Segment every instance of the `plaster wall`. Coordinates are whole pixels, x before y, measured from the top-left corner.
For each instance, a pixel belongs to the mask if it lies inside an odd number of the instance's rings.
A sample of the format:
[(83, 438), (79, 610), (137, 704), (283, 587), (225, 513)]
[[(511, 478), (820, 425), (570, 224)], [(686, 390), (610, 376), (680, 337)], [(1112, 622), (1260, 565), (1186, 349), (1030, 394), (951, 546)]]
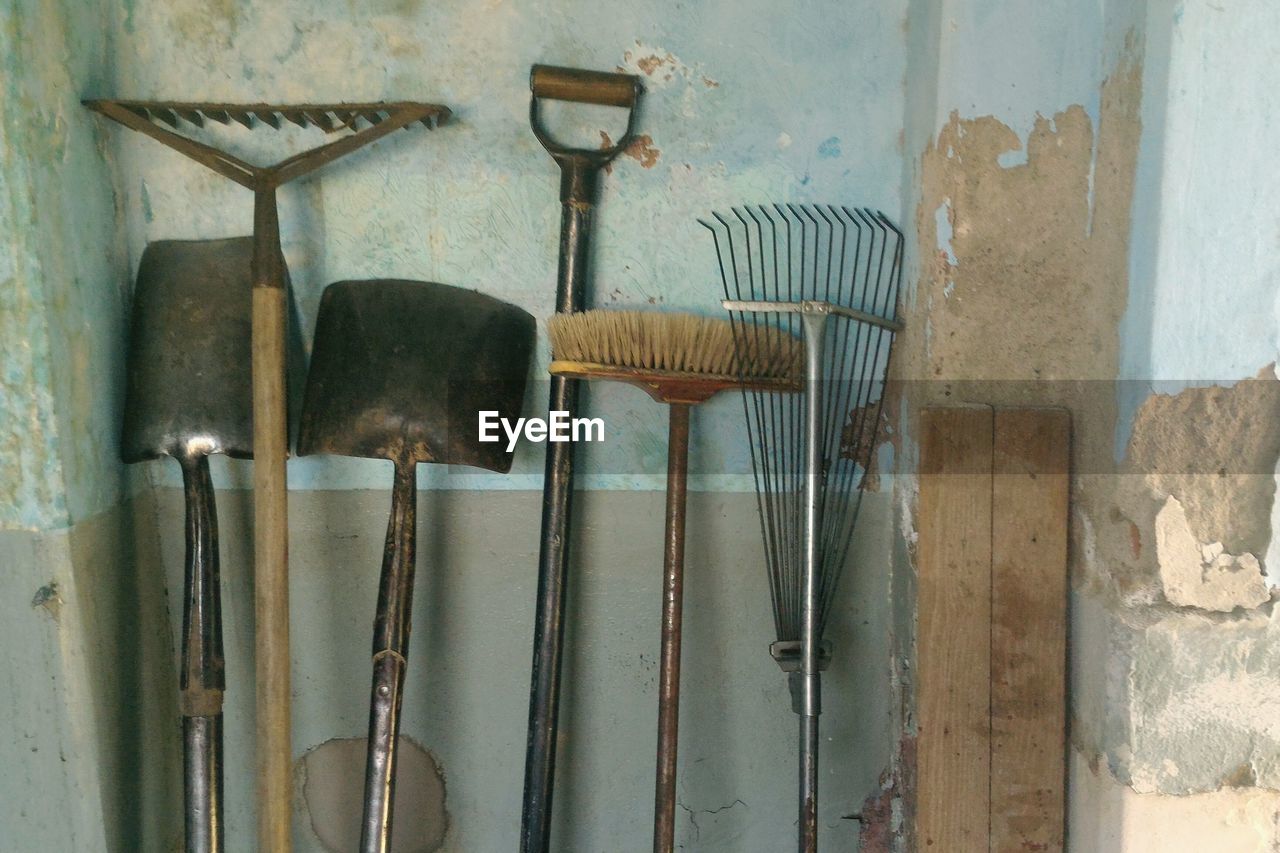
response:
[[(419, 494), (418, 576), (402, 733), (431, 754), (443, 773), (448, 827), (441, 851), (503, 850), (515, 847), (520, 811), (540, 492), (431, 490)], [(689, 506), (677, 838), (678, 849), (724, 851), (786, 849), (794, 839), (795, 724), (784, 677), (766, 651), (773, 634), (752, 494), (693, 493)], [(651, 835), (663, 496), (654, 492), (592, 491), (577, 495), (553, 837), (557, 851), (640, 850)], [(325, 811), (336, 789), (358, 801), (363, 777), (344, 760), (307, 760), (333, 739), (359, 738), (362, 768), (371, 666), (368, 649), (390, 495), (374, 490), (296, 492), (291, 501), (294, 752), (298, 760), (295, 839), (300, 851), (325, 851), (321, 837), (342, 837), (355, 815)], [(858, 537), (831, 636), (839, 652), (824, 683), (822, 828), (832, 849), (856, 849), (861, 804), (877, 787), (894, 742), (888, 679), (889, 615), (884, 603), (890, 506), (886, 492), (866, 496), (863, 523), (872, 534)], [(253, 720), (249, 493), (230, 490), (219, 495), (228, 683), (226, 714), (228, 845), (243, 846), (254, 832), (251, 778)], [(182, 496), (176, 489), (156, 491), (163, 558), (171, 589), (180, 583)], [(430, 810), (399, 813), (395, 829), (407, 851), (439, 830)]]
[[(909, 87), (908, 148), (919, 155), (911, 181), (919, 267), (899, 357), (901, 457), (912, 458), (913, 413), (923, 404), (968, 401), (1065, 405), (1075, 418), (1072, 565), (1072, 743), (1078, 758), (1071, 782), (1071, 849), (1269, 849), (1274, 842), (1275, 733), (1273, 593), (1266, 559), (1272, 550), (1276, 458), (1275, 405), (1275, 166), (1257, 145), (1269, 126), (1274, 86), (1252, 69), (1268, 67), (1266, 25), (1273, 8), (1152, 2), (1036, 5), (1034, 13), (998, 3), (913, 3), (910, 65), (936, 74)], [(909, 568), (914, 494), (910, 476), (898, 481), (904, 548), (898, 564)], [(897, 601), (911, 596), (910, 571), (898, 570)], [(909, 781), (910, 750), (905, 749), (900, 774)]]
[[(799, 11), (764, 2), (671, 5), (501, 2), (181, 3), (134, 2), (109, 25), (117, 75), (110, 93), (202, 100), (436, 100), (455, 109), (455, 120), (436, 131), (401, 133), (280, 192), (283, 241), (306, 339), (324, 284), (341, 279), (378, 276), (437, 280), (481, 290), (523, 306), (541, 320), (552, 311), (559, 214), (558, 171), (528, 129), (528, 69), (535, 62), (632, 71), (646, 85), (637, 144), (604, 175), (593, 248), (594, 306), (665, 306), (719, 314), (714, 248), (695, 218), (742, 202), (832, 200), (881, 207), (898, 220), (905, 66), (904, 3), (824, 3)], [(524, 445), (510, 477), (426, 465), (422, 470), (421, 583), (405, 732), (437, 758), (446, 778), (449, 850), (503, 849), (513, 846), (519, 810), (533, 606), (541, 447)], [(556, 801), (558, 850), (619, 849), (649, 837), (662, 497), (666, 464), (666, 411), (632, 388), (592, 386), (582, 407), (608, 424), (604, 445), (581, 447), (577, 514), (568, 690)], [(700, 850), (786, 847), (793, 832), (794, 725), (782, 677), (765, 652), (771, 625), (740, 403), (727, 394), (694, 416), (687, 619), (682, 735), (680, 844)], [(302, 459), (290, 461), (297, 759), (331, 740), (365, 735), (369, 639), (389, 477), (384, 465), (366, 460)], [(836, 849), (856, 844), (859, 805), (878, 788), (892, 745), (886, 514), (874, 497), (865, 504), (863, 559), (846, 589), (849, 619), (838, 632), (841, 662), (829, 678), (823, 825)], [(156, 143), (90, 118), (115, 165), (131, 263), (152, 239), (230, 236), (250, 231), (250, 195)], [(220, 462), (214, 468), (221, 501), (229, 680), (252, 672), (246, 505), (250, 466)], [(171, 599), (181, 587), (177, 467), (158, 463), (146, 467), (158, 500)], [(212, 130), (209, 138), (263, 163), (324, 140), (320, 134)], [(231, 687), (228, 696), (228, 780), (251, 779), (252, 699)], [(617, 112), (553, 110), (550, 117), (592, 147), (622, 130)], [(300, 762), (299, 845), (322, 849), (305, 791), (340, 763)], [(253, 833), (250, 790), (229, 787), (230, 844)], [(401, 816), (396, 833), (429, 835), (426, 814)], [(541, 412), (547, 388), (535, 381), (527, 398), (527, 415)], [(533, 377), (543, 377), (548, 353), (542, 340)]]
[[(241, 101), (271, 97), (288, 101), (411, 99), (440, 101), (457, 111), (454, 121), (437, 131), (399, 134), (280, 192), (283, 239), (307, 340), (323, 286), (344, 278), (407, 277), (467, 286), (517, 303), (542, 321), (553, 311), (559, 215), (558, 170), (528, 128), (528, 72), (534, 62), (631, 71), (645, 83), (638, 144), (604, 176), (593, 241), (594, 290), (587, 303), (612, 307), (665, 306), (719, 314), (720, 288), (712, 241), (695, 219), (739, 203), (766, 201), (834, 201), (878, 207), (900, 219), (901, 141), (906, 53), (902, 28), (906, 2), (824, 2), (797, 9), (762, 1), (671, 4), (485, 2), (253, 3), (142, 2), (113, 22), (118, 91), (136, 96)], [(250, 232), (252, 208), (249, 193), (150, 140), (106, 126), (99, 129), (118, 163), (131, 260), (153, 239), (228, 236)], [(622, 388), (592, 386), (586, 406), (610, 427), (607, 450), (581, 454), (581, 483), (588, 488), (661, 489), (665, 470), (665, 412)], [(691, 461), (694, 489), (749, 491), (753, 488), (738, 402), (727, 396), (704, 407), (705, 437)], [(539, 488), (541, 448), (525, 447), (510, 477), (442, 469), (425, 477), (426, 488)], [(290, 470), (296, 488), (383, 488), (372, 467), (359, 461), (306, 459)], [(571, 137), (592, 148), (622, 132), (619, 110), (559, 110), (548, 114)], [(322, 134), (218, 131), (215, 139), (264, 161), (323, 139)], [(541, 336), (534, 376), (543, 377), (548, 351)], [(545, 390), (530, 392), (530, 414), (544, 406)], [(217, 471), (219, 483), (240, 482), (232, 472)], [(168, 471), (160, 482), (176, 487), (176, 475)]]

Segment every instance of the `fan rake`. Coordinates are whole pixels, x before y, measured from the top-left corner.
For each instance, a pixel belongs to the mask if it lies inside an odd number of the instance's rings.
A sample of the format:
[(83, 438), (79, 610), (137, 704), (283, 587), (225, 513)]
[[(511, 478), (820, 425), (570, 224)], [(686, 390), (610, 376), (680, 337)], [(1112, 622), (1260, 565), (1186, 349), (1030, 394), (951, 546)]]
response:
[(821, 710), (820, 673), (831, 659), (831, 644), (823, 639), (851, 542), (876, 436), (893, 336), (902, 327), (896, 316), (904, 244), (903, 235), (881, 212), (835, 206), (776, 205), (740, 207), (699, 222), (712, 232), (739, 359), (749, 375), (751, 353), (758, 351), (757, 340), (781, 331), (805, 338), (804, 395), (777, 393), (743, 384), (743, 395), (777, 640), (769, 650), (789, 678), (793, 709), (800, 716), (799, 849), (804, 853), (817, 851), (818, 716)]

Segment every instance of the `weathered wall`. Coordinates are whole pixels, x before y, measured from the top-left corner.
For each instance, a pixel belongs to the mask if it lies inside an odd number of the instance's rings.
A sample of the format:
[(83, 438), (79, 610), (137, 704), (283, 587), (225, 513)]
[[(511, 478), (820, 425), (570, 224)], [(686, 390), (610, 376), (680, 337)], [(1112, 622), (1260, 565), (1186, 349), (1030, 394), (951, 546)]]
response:
[[(1267, 571), (1280, 440), (1275, 424), (1277, 168), (1255, 143), (1264, 132), (1276, 88), (1255, 70), (1267, 64), (1265, 31), (1276, 10), (1150, 0), (1081, 7), (1077, 4), (922, 3), (911, 6), (911, 65), (928, 73), (913, 83), (906, 122), (909, 149), (920, 156), (912, 178), (919, 265), (896, 369), (904, 384), (899, 414), (904, 461), (912, 457), (913, 415), (921, 404), (968, 401), (1065, 405), (1073, 412), (1072, 675), (1072, 850), (1270, 850), (1276, 842), (1276, 644)], [(912, 540), (912, 480), (899, 481), (905, 542)], [(910, 572), (898, 572), (899, 601), (911, 593)]]
[(111, 166), (78, 102), (83, 89), (110, 85), (112, 66), (106, 10), (91, 2), (17, 2), (0, 7), (0, 344), (0, 577), (0, 643), (7, 652), (0, 666), (4, 711), (0, 715), (0, 850), (169, 850), (181, 832), (168, 781), (178, 772), (170, 642), (152, 513), (134, 514), (116, 453), (128, 272), (112, 187)]
[[(245, 101), (267, 97), (296, 101), (410, 99), (441, 101), (456, 110), (456, 121), (435, 132), (403, 133), (281, 191), (282, 239), (308, 333), (324, 285), (345, 278), (400, 276), (472, 287), (515, 302), (542, 320), (553, 311), (559, 214), (558, 171), (528, 128), (528, 72), (533, 62), (638, 72), (647, 88), (639, 124), (644, 148), (621, 158), (604, 181), (594, 241), (595, 305), (676, 307), (720, 312), (713, 244), (695, 218), (740, 202), (834, 200), (880, 207), (899, 219), (902, 160), (899, 136), (905, 94), (904, 2), (823, 2), (802, 12), (762, 1), (665, 4), (451, 0), (447, 2), (204, 3), (135, 2), (114, 29), (119, 91), (136, 96)], [(246, 191), (142, 137), (112, 129), (110, 147), (118, 156), (131, 259), (151, 240), (248, 234), (253, 206)], [(582, 483), (590, 488), (662, 488), (666, 426), (664, 412), (623, 388), (592, 387), (588, 405), (611, 427), (608, 452), (582, 454)], [(704, 409), (705, 436), (691, 461), (695, 488), (752, 489), (737, 401), (725, 398)], [(291, 484), (304, 488), (385, 488), (374, 467), (350, 460), (301, 460), (291, 468)], [(540, 448), (521, 450), (512, 476), (436, 471), (423, 477), (427, 487), (537, 488), (542, 469)], [(216, 137), (267, 161), (283, 145), (314, 144), (321, 134), (232, 131)], [(586, 145), (623, 129), (618, 111), (596, 110), (567, 125)]]
[[(395, 276), (462, 284), (513, 301), (541, 319), (552, 311), (559, 213), (557, 169), (528, 129), (528, 70), (536, 62), (633, 71), (645, 82), (640, 144), (605, 177), (593, 252), (596, 305), (662, 305), (719, 313), (714, 249), (696, 217), (742, 202), (832, 200), (878, 206), (900, 220), (905, 3), (825, 2), (799, 12), (759, 0), (675, 5), (501, 2), (160, 3), (137, 0), (110, 27), (117, 77), (96, 94), (224, 100), (435, 99), (454, 108), (456, 120), (437, 131), (402, 133), (280, 192), (283, 239), (307, 338), (323, 285), (346, 277)], [(519, 818), (533, 607), (541, 447), (522, 446), (512, 476), (422, 468), (420, 572), (405, 733), (437, 758), (445, 779), (448, 851), (512, 848)], [(604, 447), (582, 447), (576, 557), (556, 831), (556, 849), (589, 851), (643, 845), (651, 822), (661, 521), (667, 411), (633, 388), (591, 387), (585, 406), (609, 425)], [(686, 624), (679, 842), (694, 850), (779, 849), (793, 836), (795, 725), (782, 676), (766, 653), (770, 618), (740, 403), (728, 395), (695, 413)], [(344, 834), (329, 803), (337, 788), (354, 798), (345, 738), (363, 738), (367, 723), (368, 645), (390, 477), (385, 465), (365, 460), (303, 459), (290, 462), (295, 663), (295, 755), (299, 760), (298, 845), (308, 851)], [(855, 814), (888, 765), (892, 735), (887, 564), (891, 478), (866, 502), (858, 571), (849, 573), (838, 663), (827, 682), (823, 825), (837, 849), (855, 844)], [(247, 234), (252, 211), (249, 194), (155, 143), (87, 116), (115, 161), (129, 258), (135, 263), (148, 240)], [(232, 849), (251, 835), (251, 584), (247, 563), (247, 492), (221, 492), (228, 673), (228, 830)], [(159, 522), (170, 591), (178, 592), (182, 554), (176, 465), (147, 465), (161, 508)], [(319, 134), (212, 130), (212, 137), (264, 162), (322, 139)], [(617, 114), (565, 115), (587, 145), (621, 130)], [(401, 813), (396, 834), (420, 841), (440, 828), (430, 809)], [(249, 465), (217, 464), (219, 487), (247, 487)], [(544, 406), (545, 385), (534, 386), (526, 404), (531, 415)]]

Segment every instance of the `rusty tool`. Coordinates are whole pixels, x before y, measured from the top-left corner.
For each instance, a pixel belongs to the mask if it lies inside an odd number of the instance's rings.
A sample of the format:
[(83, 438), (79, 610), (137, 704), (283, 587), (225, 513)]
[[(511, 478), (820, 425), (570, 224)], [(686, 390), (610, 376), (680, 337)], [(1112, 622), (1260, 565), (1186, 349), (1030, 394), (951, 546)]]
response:
[[(416, 124), (433, 129), (452, 115), (445, 106), (414, 102), (287, 105), (125, 100), (86, 100), (84, 106), (166, 145), (254, 192), (252, 375), (253, 388), (254, 478), (256, 681), (259, 826), (258, 848), (267, 853), (283, 853), (291, 849), (291, 807), (290, 665), (288, 619), (287, 500), (286, 462), (288, 449), (285, 379), (285, 344), (287, 333), (284, 262), (281, 252), (276, 200), (277, 188), (400, 129)], [(227, 152), (176, 132), (199, 130), (208, 122), (279, 129), (287, 124), (344, 134), (333, 140), (269, 166), (255, 166)]]
[(222, 636), (216, 506), (208, 458), (213, 452), (246, 459), (252, 455), (251, 380), (249, 372), (252, 238), (207, 241), (166, 241), (149, 244), (141, 260), (134, 296), (121, 457), (128, 464), (171, 455), (182, 467), (186, 510), (186, 541), (180, 693), (184, 748), (185, 849), (191, 853), (220, 853), (224, 850), (222, 709), (225, 684)]
[(744, 382), (764, 393), (797, 392), (803, 364), (802, 340), (775, 331), (753, 338), (749, 358), (743, 359), (736, 351), (731, 322), (676, 312), (596, 310), (552, 317), (548, 324), (553, 356), (549, 370), (554, 376), (619, 381), (642, 388), (656, 401), (669, 405), (669, 432), (658, 715), (657, 761), (653, 847), (655, 853), (670, 853), (674, 849), (686, 505), (691, 407)]
[(373, 676), (360, 853), (386, 853), (390, 849), (396, 753), (408, 649), (415, 562), (416, 463), (466, 464), (498, 472), (508, 472), (513, 458), (502, 443), (482, 442), (476, 428), (480, 411), (492, 411), (513, 421), (520, 414), (535, 334), (535, 320), (524, 310), (480, 293), (440, 284), (397, 280), (345, 281), (328, 286), (322, 297), (303, 407), (298, 446), (299, 455), (330, 454), (391, 460), (395, 467), (390, 518), (387, 529), (373, 639)]
[[(634, 75), (534, 65), (530, 77), (530, 121), (533, 133), (561, 169), (560, 197), (562, 206), (556, 306), (556, 313), (566, 314), (582, 310), (586, 303), (588, 253), (593, 209), (597, 193), (599, 172), (631, 143), (642, 86)], [(544, 478), (538, 582), (520, 842), (521, 853), (545, 853), (549, 850), (565, 604), (571, 498), (573, 482), (573, 444), (568, 442), (548, 443)], [(627, 127), (615, 144), (599, 149), (572, 148), (556, 141), (544, 126), (539, 112), (542, 99), (627, 108)], [(577, 382), (564, 376), (551, 377), (548, 411), (563, 411), (572, 419), (577, 409)]]
[(817, 853), (818, 758), (821, 673), (832, 655), (823, 637), (855, 527), (864, 481), (875, 443), (893, 337), (902, 328), (895, 312), (902, 271), (903, 235), (882, 212), (825, 205), (775, 205), (738, 208), (701, 223), (714, 235), (727, 310), (731, 312), (739, 355), (749, 365), (755, 339), (780, 329), (804, 335), (804, 395), (767, 395), (744, 384), (743, 402), (748, 424), (777, 638), (769, 650), (789, 679), (793, 711), (799, 716), (799, 851)]

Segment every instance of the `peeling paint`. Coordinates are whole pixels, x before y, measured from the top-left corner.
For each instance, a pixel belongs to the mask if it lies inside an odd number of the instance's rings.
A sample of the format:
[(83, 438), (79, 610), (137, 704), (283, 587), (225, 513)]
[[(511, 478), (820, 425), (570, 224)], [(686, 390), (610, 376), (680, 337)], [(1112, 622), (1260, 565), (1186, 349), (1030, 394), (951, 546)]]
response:
[(1231, 555), (1224, 551), (1222, 543), (1200, 544), (1192, 533), (1182, 504), (1171, 495), (1155, 518), (1156, 548), (1161, 580), (1166, 598), (1173, 604), (1227, 613), (1237, 608), (1253, 608), (1268, 600), (1270, 596), (1258, 559), (1252, 554)]

